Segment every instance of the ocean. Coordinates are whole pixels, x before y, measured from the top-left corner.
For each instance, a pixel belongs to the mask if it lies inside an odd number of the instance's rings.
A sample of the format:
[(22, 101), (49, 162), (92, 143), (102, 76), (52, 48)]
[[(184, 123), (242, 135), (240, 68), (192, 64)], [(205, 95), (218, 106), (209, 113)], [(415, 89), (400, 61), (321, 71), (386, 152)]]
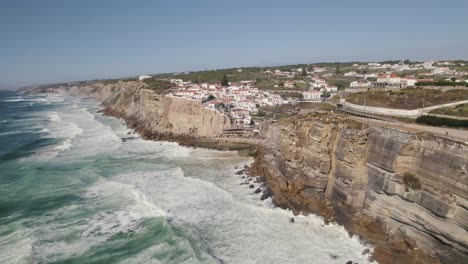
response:
[(350, 237), (343, 227), (333, 224), (325, 225), (321, 216), (295, 216), (295, 222), (290, 224), (291, 211), (275, 208), (270, 198), (262, 202), (252, 188), (240, 184), (246, 180), (234, 173), (254, 160), (229, 152), (182, 147), (174, 143), (147, 141), (142, 139), (121, 120), (101, 115), (97, 103), (89, 99), (60, 95), (47, 94), (27, 95), (9, 91), (0, 91), (0, 263), (270, 263), (345, 263), (350, 260), (359, 263), (369, 263), (368, 256), (361, 253), (370, 246), (362, 244), (356, 237)]

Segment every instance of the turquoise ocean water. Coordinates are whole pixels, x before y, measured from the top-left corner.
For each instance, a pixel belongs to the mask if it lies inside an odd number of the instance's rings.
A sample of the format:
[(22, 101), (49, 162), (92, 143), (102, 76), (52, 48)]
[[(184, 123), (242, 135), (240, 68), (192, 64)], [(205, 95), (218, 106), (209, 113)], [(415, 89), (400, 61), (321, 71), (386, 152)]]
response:
[(245, 180), (235, 174), (236, 168), (252, 162), (249, 158), (239, 157), (236, 153), (186, 148), (173, 143), (145, 141), (128, 129), (121, 120), (101, 115), (97, 104), (91, 100), (63, 95), (28, 95), (7, 91), (0, 91), (0, 263), (346, 263), (349, 259), (363, 264), (369, 261), (361, 253), (366, 247), (355, 238), (350, 238), (344, 229), (335, 225), (324, 225), (319, 216), (298, 216), (294, 224), (289, 222), (292, 212), (273, 207), (270, 199), (263, 201), (248, 186), (239, 184)]

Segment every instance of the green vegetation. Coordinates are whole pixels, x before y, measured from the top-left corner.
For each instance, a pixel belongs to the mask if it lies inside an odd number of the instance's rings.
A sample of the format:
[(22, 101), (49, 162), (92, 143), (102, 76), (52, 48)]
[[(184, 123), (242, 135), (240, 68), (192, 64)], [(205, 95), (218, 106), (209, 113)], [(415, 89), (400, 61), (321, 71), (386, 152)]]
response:
[(340, 69), (340, 65), (337, 65), (335, 70), (335, 74), (340, 74), (341, 73)]
[(452, 70), (454, 70), (462, 72), (468, 72), (468, 64), (466, 64), (464, 66), (458, 65), (450, 66), (448, 67)]
[(273, 80), (259, 80), (255, 83), (255, 87), (256, 87), (261, 90), (269, 90), (280, 89), (284, 89), (284, 87), (273, 87), (278, 84)]
[(321, 98), (329, 98), (331, 94), (328, 92), (324, 92), (321, 94)]
[(224, 74), (223, 79), (221, 80), (221, 84), (224, 88), (225, 87), (229, 86), (229, 82), (226, 74)]
[(345, 119), (344, 122), (347, 126), (347, 128), (356, 129), (362, 129), (363, 124), (353, 119)]
[(327, 83), (333, 86), (338, 86), (336, 87), (340, 90), (342, 90), (344, 89), (350, 85), (351, 81), (355, 80), (357, 78), (342, 77), (338, 77), (337, 76), (333, 77), (324, 78), (327, 82)]
[(437, 114), (446, 115), (458, 116), (463, 117), (468, 117), (468, 103), (466, 104), (462, 104), (452, 107), (442, 108), (433, 110), (429, 113)]
[(468, 128), (468, 120), (451, 119), (451, 118), (440, 117), (427, 115), (422, 115), (424, 116), (421, 116), (416, 119), (416, 123), (419, 123), (434, 126), (448, 127), (463, 128)]
[(298, 108), (303, 109), (311, 109), (327, 111), (336, 111), (337, 109), (335, 105), (327, 103), (313, 102), (301, 102), (294, 105)]
[(185, 81), (190, 81), (196, 83), (202, 83), (206, 82), (215, 84), (220, 82), (224, 77), (225, 74), (230, 82), (238, 82), (244, 80), (251, 80), (264, 79), (268, 77), (261, 73), (262, 68), (258, 67), (249, 67), (240, 69), (235, 68), (215, 70), (211, 70), (192, 72), (173, 74), (175, 73), (161, 74), (155, 75), (156, 78), (163, 79), (181, 79)]
[(416, 190), (420, 190), (422, 187), (419, 179), (417, 176), (410, 172), (406, 172), (403, 177), (403, 182), (407, 191), (409, 191), (409, 189)]
[(150, 79), (146, 79), (142, 81), (147, 84), (147, 89), (149, 89), (154, 91), (157, 93), (162, 94), (166, 93), (168, 89), (172, 88), (173, 86), (169, 81), (156, 79), (152, 78), (148, 78)]
[(289, 92), (287, 93), (281, 93), (280, 96), (285, 99), (291, 97), (295, 98), (299, 98), (301, 99), (303, 98), (303, 94), (299, 92)]
[(416, 86), (463, 86), (468, 87), (468, 83), (464, 82), (458, 82), (442, 80), (438, 80), (440, 81), (428, 82), (418, 82), (417, 81)]
[(300, 83), (302, 82), (298, 82), (296, 83), (295, 84), (295, 88), (301, 90), (302, 90), (309, 86), (309, 83), (308, 82), (304, 82)]
[(412, 88), (406, 88), (395, 91), (376, 91), (357, 93), (351, 94), (347, 96), (346, 100), (351, 103), (355, 104), (364, 105), (364, 101), (366, 101), (366, 105), (370, 106), (401, 109), (414, 109), (442, 104), (464, 100), (468, 100), (468, 89), (458, 89), (450, 90), (445, 92), (440, 90), (434, 89)]

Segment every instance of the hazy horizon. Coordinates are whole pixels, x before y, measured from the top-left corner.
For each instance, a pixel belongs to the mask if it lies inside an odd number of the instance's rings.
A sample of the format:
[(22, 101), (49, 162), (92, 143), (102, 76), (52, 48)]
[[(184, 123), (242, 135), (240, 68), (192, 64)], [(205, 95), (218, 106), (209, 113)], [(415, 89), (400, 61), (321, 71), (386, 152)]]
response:
[(55, 0), (37, 1), (20, 0), (0, 3), (0, 32), (5, 40), (0, 45), (0, 86), (16, 87), (29, 85), (99, 79), (121, 78), (138, 75), (202, 70), (206, 69), (344, 61), (425, 60), (445, 60), (468, 59), (468, 39), (464, 26), (468, 24), (468, 2), (459, 0), (448, 3), (441, 1), (407, 1), (398, 0), (387, 4), (369, 0), (340, 3), (317, 1), (239, 1), (235, 3), (206, 0), (186, 3), (172, 2), (168, 3), (137, 1), (87, 1), (69, 2)]

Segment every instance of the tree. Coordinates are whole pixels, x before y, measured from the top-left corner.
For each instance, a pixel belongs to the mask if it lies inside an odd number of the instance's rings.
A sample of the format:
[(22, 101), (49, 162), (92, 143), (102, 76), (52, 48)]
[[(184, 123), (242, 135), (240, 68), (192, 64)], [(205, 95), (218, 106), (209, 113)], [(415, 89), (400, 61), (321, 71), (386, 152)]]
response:
[(339, 74), (341, 72), (340, 69), (340, 65), (337, 65), (336, 68), (336, 74)]
[(321, 94), (321, 97), (324, 98), (329, 98), (330, 97), (330, 93), (329, 92), (325, 92)]
[(404, 60), (404, 64), (408, 64), (406, 65), (410, 64), (410, 60), (409, 59), (405, 59), (407, 60)]
[(216, 99), (216, 97), (210, 94), (206, 99), (201, 102), (205, 103), (211, 101), (215, 99)]
[(307, 76), (307, 71), (306, 67), (303, 67), (302, 70), (301, 74), (302, 72), (302, 76)]
[(224, 88), (225, 87), (229, 86), (229, 82), (226, 74), (225, 73), (221, 82), (221, 84)]

